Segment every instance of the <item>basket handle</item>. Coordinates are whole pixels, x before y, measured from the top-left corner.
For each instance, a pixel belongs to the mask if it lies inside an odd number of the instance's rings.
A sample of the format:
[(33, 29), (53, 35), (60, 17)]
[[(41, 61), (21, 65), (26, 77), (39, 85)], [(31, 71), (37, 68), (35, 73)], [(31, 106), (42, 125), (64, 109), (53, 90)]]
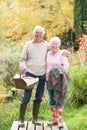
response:
[(24, 73), (24, 70), (21, 70), (20, 74), (20, 78), (21, 78), (23, 73)]

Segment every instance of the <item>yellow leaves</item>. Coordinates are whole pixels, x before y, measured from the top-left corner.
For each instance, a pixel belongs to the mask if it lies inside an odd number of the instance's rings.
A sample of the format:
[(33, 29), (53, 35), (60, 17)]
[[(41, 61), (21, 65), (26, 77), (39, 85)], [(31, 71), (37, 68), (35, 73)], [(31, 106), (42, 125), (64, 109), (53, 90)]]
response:
[(8, 26), (6, 27), (10, 29), (14, 28), (15, 24), (16, 24), (14, 20), (8, 17), (5, 19), (4, 18), (4, 22), (3, 20), (5, 26)]
[(73, 7), (71, 3), (67, 0), (65, 1), (66, 0), (62, 0), (62, 3), (61, 0), (54, 0), (56, 1), (52, 0), (50, 3), (50, 0), (44, 2), (47, 3), (46, 6), (46, 10), (44, 18), (42, 19), (47, 32), (47, 39), (51, 39), (49, 38), (54, 35), (54, 36), (59, 35), (66, 31), (66, 32), (70, 29), (68, 28), (73, 28)]
[[(6, 4), (7, 1), (11, 1), (9, 0), (5, 0), (2, 5), (1, 8), (3, 7), (3, 11), (2, 13), (3, 17), (2, 24), (3, 24), (2, 31), (4, 27), (4, 32), (3, 32), (6, 38), (12, 38), (10, 39), (14, 41), (18, 40), (22, 40), (26, 33), (27, 36), (25, 37), (31, 37), (33, 28), (37, 25), (41, 25), (45, 28), (46, 32), (47, 41), (48, 40), (53, 36), (59, 35), (68, 30), (69, 27), (73, 27), (73, 4), (69, 3), (74, 1), (72, 0), (54, 0), (56, 1), (52, 0), (26, 0), (26, 2), (23, 0), (14, 0), (11, 5), (11, 8), (9, 9)], [(2, 26), (1, 24), (0, 27)]]
[(7, 38), (11, 38), (13, 34), (12, 35), (12, 30), (16, 24), (15, 21), (14, 21), (10, 18), (9, 17), (5, 18), (2, 22), (2, 23), (4, 30), (3, 29), (4, 33), (4, 37)]
[(27, 30), (24, 25), (17, 25), (12, 29), (13, 30), (7, 33), (6, 34), (6, 38), (10, 38), (12, 41), (16, 41), (21, 40), (22, 36), (27, 33)]

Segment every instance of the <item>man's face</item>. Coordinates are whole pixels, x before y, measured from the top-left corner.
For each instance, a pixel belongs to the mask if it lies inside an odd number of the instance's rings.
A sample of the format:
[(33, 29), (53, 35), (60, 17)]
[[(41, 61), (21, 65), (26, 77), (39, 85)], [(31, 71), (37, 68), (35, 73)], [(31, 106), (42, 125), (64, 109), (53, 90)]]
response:
[(34, 37), (35, 41), (40, 42), (43, 38), (44, 35), (42, 31), (40, 30), (36, 30), (35, 35), (34, 33)]

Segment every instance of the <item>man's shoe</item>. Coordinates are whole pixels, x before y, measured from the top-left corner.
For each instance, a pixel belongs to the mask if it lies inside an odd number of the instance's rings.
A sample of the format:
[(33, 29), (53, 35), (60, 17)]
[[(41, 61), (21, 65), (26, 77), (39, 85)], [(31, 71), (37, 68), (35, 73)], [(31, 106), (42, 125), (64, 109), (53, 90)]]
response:
[(18, 124), (19, 127), (25, 127), (24, 121), (19, 121)]
[(32, 123), (36, 125), (41, 125), (41, 122), (40, 122), (35, 119), (34, 120), (33, 118)]

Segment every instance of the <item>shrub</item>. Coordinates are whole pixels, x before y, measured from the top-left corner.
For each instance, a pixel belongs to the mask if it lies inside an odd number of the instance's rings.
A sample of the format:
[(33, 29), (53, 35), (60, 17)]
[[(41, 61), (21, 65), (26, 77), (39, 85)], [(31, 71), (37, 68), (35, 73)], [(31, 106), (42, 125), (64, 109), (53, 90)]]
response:
[(0, 57), (0, 63), (1, 63), (0, 67), (1, 65), (0, 70), (0, 80), (1, 78), (0, 85), (1, 83), (4, 87), (5, 86), (13, 85), (13, 77), (15, 74), (15, 73), (19, 72), (19, 64), (20, 52), (21, 46), (19, 47), (20, 46), (15, 46), (12, 44), (7, 45), (9, 44), (5, 45), (7, 44), (3, 45), (0, 46), (2, 47), (0, 47), (2, 51), (1, 50)]
[(74, 105), (79, 106), (83, 105), (87, 103), (87, 67), (85, 66), (74, 66), (76, 67), (72, 67), (70, 71), (71, 81), (68, 93), (67, 102), (68, 100), (69, 105)]

